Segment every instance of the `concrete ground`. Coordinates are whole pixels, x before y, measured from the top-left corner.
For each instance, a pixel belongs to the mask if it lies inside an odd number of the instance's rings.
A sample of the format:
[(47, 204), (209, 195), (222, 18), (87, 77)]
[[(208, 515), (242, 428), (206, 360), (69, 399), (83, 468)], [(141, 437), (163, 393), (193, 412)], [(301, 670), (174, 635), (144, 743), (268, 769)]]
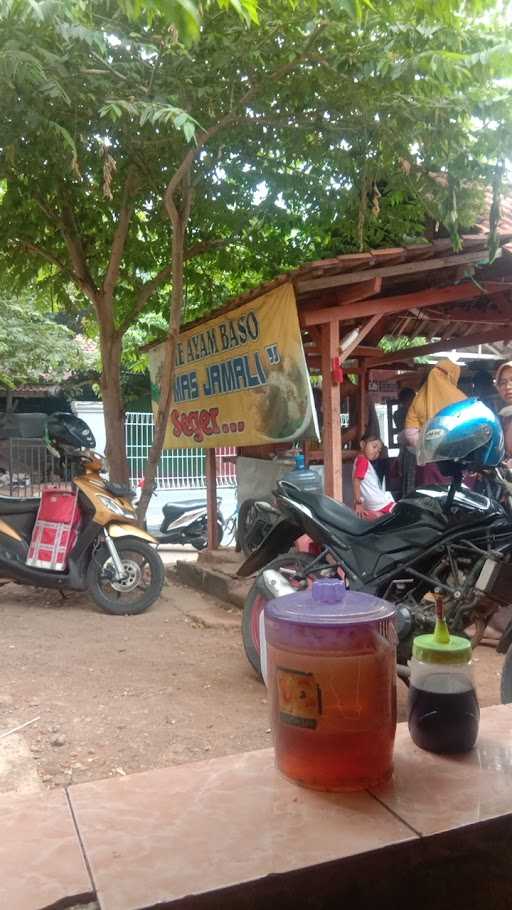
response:
[[(266, 691), (247, 663), (241, 643), (239, 611), (170, 581), (160, 601), (147, 613), (133, 617), (115, 617), (99, 612), (85, 596), (69, 596), (64, 600), (52, 592), (10, 585), (0, 588), (0, 627), (2, 631), (2, 669), (0, 677), (0, 791), (17, 789), (26, 792), (191, 761), (264, 747), (271, 743)], [(481, 646), (475, 654), (475, 667), (481, 705), (499, 703), (499, 678), (503, 658), (491, 647)], [(405, 719), (406, 689), (399, 683), (399, 718)], [(14, 727), (29, 722), (27, 727), (11, 734)]]

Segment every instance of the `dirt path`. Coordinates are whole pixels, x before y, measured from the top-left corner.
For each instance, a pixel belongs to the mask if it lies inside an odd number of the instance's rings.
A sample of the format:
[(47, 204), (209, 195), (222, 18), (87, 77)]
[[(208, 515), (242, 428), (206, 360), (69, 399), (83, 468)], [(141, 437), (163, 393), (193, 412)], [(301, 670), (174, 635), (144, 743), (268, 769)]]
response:
[[(31, 751), (40, 780), (47, 787), (58, 786), (269, 746), (270, 741), (266, 691), (253, 675), (242, 652), (239, 611), (225, 611), (221, 605), (173, 582), (164, 589), (164, 596), (152, 610), (138, 617), (113, 617), (98, 612), (85, 597), (68, 597), (65, 601), (52, 592), (9, 586), (0, 589), (0, 637), (2, 653), (0, 672), (0, 733), (39, 715), (40, 720), (19, 733)], [(499, 702), (499, 676), (502, 660), (492, 649), (481, 647), (475, 656), (481, 704)], [(404, 687), (400, 686), (401, 720), (404, 715)]]

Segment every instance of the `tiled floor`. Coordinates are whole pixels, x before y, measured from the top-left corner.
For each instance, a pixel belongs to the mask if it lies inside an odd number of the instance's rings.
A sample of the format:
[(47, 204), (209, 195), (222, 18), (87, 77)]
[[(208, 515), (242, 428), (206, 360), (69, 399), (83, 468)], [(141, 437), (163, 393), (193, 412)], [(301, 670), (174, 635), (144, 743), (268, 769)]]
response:
[(1, 833), (0, 840), (0, 909), (5, 910), (40, 910), (65, 899), (83, 900), (95, 897), (86, 867), (65, 791), (56, 791), (42, 795), (29, 795), (3, 794), (0, 800)]
[(101, 910), (142, 910), (195, 894), (211, 894), (243, 882), (288, 882), (299, 869), (331, 870), (353, 868), (367, 856), (362, 874), (372, 890), (371, 873), (388, 861), (381, 848), (408, 854), (421, 867), (423, 854), (415, 850), (421, 836), (440, 834), (464, 827), (479, 839), (475, 824), (499, 817), (505, 822), (506, 858), (512, 827), (512, 760), (512, 706), (484, 709), (478, 747), (465, 757), (441, 758), (415, 748), (404, 725), (400, 725), (397, 738), (394, 782), (375, 792), (344, 795), (325, 794), (301, 789), (283, 779), (274, 769), (271, 749), (75, 786), (68, 791), (75, 822), (64, 791), (42, 795), (0, 797), (0, 908), (8, 910), (41, 910), (72, 899), (78, 903), (94, 896), (81, 849), (83, 845)]

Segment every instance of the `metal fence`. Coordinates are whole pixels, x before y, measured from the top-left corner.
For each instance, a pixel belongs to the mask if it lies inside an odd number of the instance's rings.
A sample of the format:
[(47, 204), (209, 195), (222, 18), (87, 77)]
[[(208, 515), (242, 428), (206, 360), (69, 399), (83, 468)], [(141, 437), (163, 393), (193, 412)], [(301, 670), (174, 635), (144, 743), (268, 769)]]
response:
[[(67, 463), (52, 455), (41, 438), (11, 438), (0, 443), (0, 495), (27, 497), (40, 495), (40, 484), (65, 482), (70, 480), (70, 469)], [(204, 489), (206, 485), (205, 449), (164, 449), (157, 473), (157, 484), (159, 489)], [(153, 438), (153, 414), (145, 412), (128, 412), (126, 416), (126, 448), (130, 471), (130, 482), (135, 488), (143, 479), (145, 466)], [(235, 448), (220, 448), (216, 450), (217, 486), (224, 487), (236, 487), (236, 473), (234, 461)]]
[(65, 460), (61, 460), (50, 453), (45, 444), (40, 438), (25, 438), (15, 437), (1, 442), (1, 447), (0, 494), (12, 496), (29, 497), (40, 495), (41, 484), (48, 483), (67, 483), (70, 479), (70, 467)]
[[(189, 449), (168, 449), (163, 451), (157, 473), (157, 486), (162, 489), (200, 489), (206, 487), (205, 450), (197, 448)], [(128, 412), (126, 416), (125, 431), (127, 456), (130, 468), (130, 478), (132, 486), (137, 486), (143, 479), (145, 466), (153, 438), (154, 420), (151, 412)], [(236, 478), (234, 460), (235, 448), (216, 448), (217, 482), (218, 487), (236, 487)]]

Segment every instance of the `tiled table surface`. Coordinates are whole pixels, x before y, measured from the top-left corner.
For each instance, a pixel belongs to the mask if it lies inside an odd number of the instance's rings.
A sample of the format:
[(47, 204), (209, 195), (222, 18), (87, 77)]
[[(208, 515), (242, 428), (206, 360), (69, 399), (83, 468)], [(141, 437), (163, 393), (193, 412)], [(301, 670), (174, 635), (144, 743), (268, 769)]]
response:
[(65, 899), (74, 898), (78, 901), (93, 898), (94, 894), (69, 806), (65, 791), (59, 790), (42, 795), (38, 794), (28, 795), (4, 794), (0, 801), (0, 909), (5, 910), (32, 910), (49, 907)]
[(512, 813), (512, 706), (493, 706), (482, 710), (479, 739), (475, 749), (463, 756), (441, 757), (415, 747), (410, 738), (406, 724), (398, 725), (395, 749), (395, 772), (392, 782), (374, 794), (380, 801), (421, 835), (425, 836), (439, 833)]
[[(61, 791), (42, 796), (0, 798), (3, 837), (0, 841), (0, 907), (22, 910), (41, 910), (66, 897), (84, 899), (95, 890), (102, 910), (140, 910), (192, 894), (213, 892), (221, 888), (371, 852), (392, 845), (409, 844), (419, 838), (512, 813), (512, 707), (497, 706), (483, 710), (478, 748), (465, 757), (441, 758), (421, 751), (412, 744), (405, 725), (398, 727), (394, 782), (373, 793), (339, 795), (310, 792), (285, 781), (274, 769), (271, 749), (74, 786), (66, 794)], [(91, 885), (81, 850), (82, 844), (92, 878)]]
[(74, 787), (70, 795), (103, 910), (133, 910), (202, 891), (212, 891), (260, 878), (271, 873), (281, 873), (372, 850), (416, 837), (412, 831), (366, 793), (339, 796), (306, 790), (289, 783), (275, 771), (272, 750), (264, 750)]

